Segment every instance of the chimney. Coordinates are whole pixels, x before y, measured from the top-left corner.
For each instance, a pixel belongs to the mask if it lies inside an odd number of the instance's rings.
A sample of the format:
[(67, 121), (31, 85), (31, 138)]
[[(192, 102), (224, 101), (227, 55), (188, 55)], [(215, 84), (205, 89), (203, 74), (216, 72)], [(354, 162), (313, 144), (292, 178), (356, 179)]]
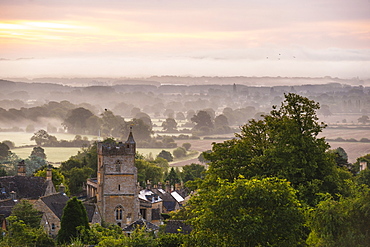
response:
[(147, 184), (146, 188), (147, 190), (151, 190), (151, 185), (150, 180), (147, 180)]
[(26, 176), (26, 168), (24, 160), (21, 160), (18, 164), (18, 168), (17, 175), (20, 176)]
[(176, 191), (180, 190), (180, 183), (176, 183), (175, 185), (175, 189)]
[(52, 169), (51, 165), (48, 165), (48, 167), (46, 173), (46, 180), (52, 180)]
[(162, 183), (160, 182), (158, 182), (158, 186), (157, 187), (158, 189), (162, 189)]
[(12, 200), (14, 201), (17, 199), (16, 196), (17, 198), (16, 193), (15, 191), (11, 191), (10, 194)]
[(59, 186), (59, 192), (61, 193), (65, 193), (65, 186), (61, 183)]
[(169, 180), (166, 181), (165, 190), (167, 193), (171, 193), (171, 188)]
[(360, 171), (367, 169), (367, 162), (365, 161), (361, 161), (360, 164)]

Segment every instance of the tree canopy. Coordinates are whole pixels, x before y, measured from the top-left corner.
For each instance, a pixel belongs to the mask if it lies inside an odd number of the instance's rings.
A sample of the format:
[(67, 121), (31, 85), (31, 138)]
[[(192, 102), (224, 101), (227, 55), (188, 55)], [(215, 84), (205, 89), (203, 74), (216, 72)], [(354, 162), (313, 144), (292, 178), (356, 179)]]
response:
[(319, 104), (300, 95), (290, 93), (285, 95), (285, 99), (280, 108), (274, 107), (269, 115), (264, 115), (262, 120), (251, 120), (241, 128), (241, 134), (235, 134), (237, 138), (213, 145), (212, 153), (204, 153), (204, 157), (210, 161), (209, 174), (233, 182), (240, 174), (248, 178), (257, 177), (273, 177), (284, 178), (291, 182), (294, 188), (298, 189), (300, 198), (312, 206), (318, 202), (317, 193), (337, 193), (337, 183), (338, 176), (333, 155), (327, 152), (329, 147), (324, 138), (317, 138), (319, 134), (326, 125), (319, 122), (315, 111), (319, 109)]
[(294, 189), (291, 187), (289, 182), (275, 178), (255, 179), (248, 180), (240, 178), (230, 182), (223, 180), (219, 180), (219, 186), (214, 190), (200, 190), (197, 195), (192, 197), (187, 208), (188, 220), (194, 229), (191, 233), (188, 246), (299, 246), (303, 241), (303, 227), (304, 219), (300, 204), (296, 197)]

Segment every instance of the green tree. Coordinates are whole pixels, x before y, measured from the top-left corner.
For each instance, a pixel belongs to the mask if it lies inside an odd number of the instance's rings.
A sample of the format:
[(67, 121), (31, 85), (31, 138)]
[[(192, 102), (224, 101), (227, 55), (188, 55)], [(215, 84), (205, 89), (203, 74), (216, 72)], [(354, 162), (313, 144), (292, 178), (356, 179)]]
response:
[(57, 138), (54, 136), (48, 134), (45, 130), (42, 129), (38, 131), (34, 133), (35, 134), (31, 137), (31, 141), (33, 141), (34, 140), (38, 146), (46, 146), (44, 145), (53, 146), (57, 142)]
[(119, 137), (126, 123), (125, 124), (124, 118), (120, 117), (121, 116), (114, 115), (112, 111), (106, 109), (101, 115), (102, 123), (101, 132), (103, 136), (107, 137), (116, 136), (114, 137)]
[[(67, 184), (64, 176), (60, 171), (60, 169), (53, 167), (51, 167), (52, 175), (52, 180), (54, 187), (58, 190), (60, 185), (63, 184), (65, 187)], [(47, 171), (48, 167), (46, 166), (41, 167), (41, 168), (34, 172), (33, 176), (38, 177), (42, 177), (46, 178), (47, 174)], [(68, 187), (66, 187), (66, 191), (68, 192), (69, 191)]]
[(333, 155), (327, 152), (329, 147), (324, 138), (318, 138), (319, 134), (326, 125), (317, 121), (316, 109), (319, 109), (319, 104), (302, 96), (290, 93), (285, 95), (285, 99), (280, 108), (274, 107), (270, 114), (265, 116), (260, 120), (251, 120), (245, 125), (241, 127), (241, 133), (236, 135), (237, 139), (228, 140), (223, 143), (214, 144), (211, 153), (204, 153), (205, 158), (211, 161), (209, 171), (211, 175), (232, 181), (241, 174), (247, 178), (271, 176), (285, 178), (292, 183), (293, 187), (298, 190), (299, 198), (311, 205), (315, 205), (320, 199), (317, 193), (329, 193), (334, 194), (338, 193), (338, 183), (339, 177)]
[(289, 182), (275, 178), (255, 179), (248, 180), (240, 178), (230, 182), (223, 180), (219, 180), (215, 190), (199, 190), (197, 195), (192, 197), (184, 210), (188, 216), (188, 222), (192, 225), (193, 229), (190, 235), (189, 241), (186, 246), (298, 246), (302, 244), (305, 237), (303, 229), (304, 220), (303, 213), (299, 202), (296, 197), (296, 191), (291, 187)]
[(169, 173), (166, 177), (165, 180), (170, 182), (170, 185), (174, 185), (173, 186), (177, 183), (180, 183), (181, 177), (175, 170), (172, 166)]
[(183, 143), (182, 146), (186, 151), (189, 151), (191, 146), (191, 144), (189, 143)]
[(31, 227), (26, 224), (21, 220), (20, 220), (15, 216), (11, 216), (7, 218), (9, 223), (8, 234), (6, 234), (1, 244), (5, 244), (1, 246), (32, 246), (47, 247), (51, 247), (55, 246), (55, 243), (40, 226), (36, 227)]
[[(209, 160), (206, 160), (203, 153), (205, 152), (202, 152), (198, 157), (198, 161), (202, 163), (209, 163)], [(213, 152), (210, 150), (206, 150), (208, 151), (204, 151), (207, 153)]]
[(156, 156), (159, 157), (163, 158), (165, 159), (169, 162), (173, 161), (173, 157), (172, 155), (169, 151), (163, 150)]
[(29, 158), (25, 160), (26, 167), (27, 167), (26, 171), (26, 175), (30, 176), (37, 170), (42, 167), (47, 165), (47, 163), (45, 159), (41, 158), (38, 156), (30, 156)]
[(61, 228), (58, 233), (57, 239), (59, 243), (69, 243), (72, 239), (77, 237), (78, 233), (78, 227), (81, 226), (88, 229), (89, 225), (86, 210), (81, 201), (79, 201), (76, 197), (72, 197), (67, 203), (64, 209), (63, 208), (63, 213), (61, 221)]
[(82, 107), (77, 108), (73, 109), (69, 112), (68, 113), (66, 118), (62, 124), (67, 130), (70, 133), (76, 133), (74, 134), (80, 133), (84, 133), (87, 126), (87, 120), (94, 115), (91, 111)]
[(127, 138), (128, 134), (130, 130), (130, 127), (134, 127), (132, 129), (133, 136), (134, 136), (136, 141), (142, 142), (143, 141), (148, 142), (151, 140), (151, 136), (153, 133), (152, 128), (146, 124), (145, 124), (143, 120), (134, 118), (132, 121), (126, 123), (123, 134), (122, 139)]
[(10, 149), (7, 144), (6, 144), (2, 142), (0, 144), (0, 159), (4, 159), (7, 158), (8, 154), (9, 156), (9, 151)]
[(196, 124), (194, 127), (195, 130), (199, 130), (203, 127), (207, 127), (211, 129), (213, 129), (214, 126), (213, 121), (210, 115), (207, 111), (203, 111), (201, 110), (195, 115), (190, 120)]
[(87, 166), (83, 166), (82, 168), (73, 167), (68, 173), (65, 173), (66, 181), (68, 187), (71, 194), (75, 195), (79, 193), (83, 190), (83, 184), (86, 183), (87, 178), (91, 177), (93, 170)]
[(173, 132), (177, 130), (177, 122), (172, 118), (167, 118), (166, 120), (162, 122), (163, 131), (164, 130), (168, 132)]
[(186, 149), (182, 147), (180, 147), (176, 148), (174, 151), (173, 149), (173, 154), (175, 158), (179, 158), (187, 156), (186, 155)]
[(368, 116), (364, 115), (362, 117), (358, 118), (358, 122), (364, 124), (368, 123), (370, 121)]
[(345, 247), (352, 246), (361, 247), (370, 246), (370, 235), (368, 223), (370, 220), (370, 216), (368, 212), (370, 211), (370, 191), (368, 187), (363, 186), (355, 188), (354, 193), (348, 197), (341, 197), (339, 201), (329, 198), (326, 200), (320, 202), (315, 209), (310, 210), (307, 222), (311, 231), (307, 242), (309, 246)]
[(8, 145), (6, 146), (10, 147), (8, 148), (11, 149), (15, 148), (15, 143), (9, 140), (6, 140), (1, 143)]
[(138, 181), (142, 186), (145, 185), (148, 180), (155, 184), (162, 180), (162, 168), (156, 165), (155, 161), (151, 162), (146, 160), (139, 159), (135, 159), (135, 166), (137, 169), (137, 175), (138, 173), (137, 179)]
[(30, 156), (35, 156), (39, 157), (43, 159), (46, 159), (46, 155), (43, 148), (38, 146), (36, 147), (34, 147), (32, 151)]
[(229, 124), (227, 117), (225, 115), (221, 114), (222, 115), (218, 115), (215, 119), (214, 121), (215, 123), (215, 128), (221, 128), (225, 126), (227, 126), (228, 128)]
[(182, 178), (184, 183), (188, 181), (191, 181), (196, 179), (197, 178), (204, 178), (206, 169), (205, 168), (203, 165), (196, 164), (192, 163), (191, 165), (187, 165), (183, 166), (182, 170), (181, 175)]
[(42, 215), (42, 213), (33, 207), (33, 205), (27, 200), (21, 200), (20, 202), (13, 207), (11, 216), (17, 216), (17, 220), (21, 220), (28, 226), (32, 228), (36, 228), (40, 227), (40, 223)]

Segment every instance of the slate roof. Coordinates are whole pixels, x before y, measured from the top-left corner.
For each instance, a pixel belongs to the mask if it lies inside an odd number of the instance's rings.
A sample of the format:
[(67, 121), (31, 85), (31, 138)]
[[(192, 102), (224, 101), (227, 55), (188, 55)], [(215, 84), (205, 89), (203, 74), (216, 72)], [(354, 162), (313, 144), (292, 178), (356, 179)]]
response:
[(179, 233), (188, 234), (190, 233), (192, 229), (191, 226), (188, 225), (183, 222), (184, 221), (178, 220), (169, 220), (166, 222), (165, 229), (165, 233)]
[(46, 196), (40, 198), (45, 204), (45, 205), (49, 207), (58, 218), (61, 219), (63, 214), (63, 210), (66, 204), (69, 199), (66, 195), (61, 193), (57, 193), (52, 195)]
[(145, 226), (146, 230), (155, 231), (155, 230), (159, 230), (159, 227), (150, 222), (145, 220), (146, 219), (139, 219), (124, 228), (123, 229), (124, 232), (133, 232), (136, 228)]
[(5, 199), (9, 198), (12, 191), (16, 192), (16, 198), (29, 199), (37, 199), (44, 195), (47, 187), (47, 183), (45, 178), (41, 177), (17, 176), (5, 176), (0, 178), (0, 199)]
[(147, 201), (151, 203), (154, 203), (162, 201), (162, 199), (158, 196), (159, 195), (150, 190), (146, 189), (145, 190), (141, 190), (138, 196), (141, 199)]
[[(53, 195), (45, 196), (40, 198), (45, 204), (48, 208), (49, 207), (58, 218), (61, 219), (63, 214), (63, 210), (67, 203), (67, 201), (71, 198), (69, 198), (63, 193), (58, 193)], [(88, 203), (83, 203), (86, 209), (89, 222), (91, 222), (94, 215), (95, 209), (95, 205)]]
[(85, 206), (87, 213), (87, 217), (88, 215), (89, 222), (92, 222), (93, 217), (95, 212), (95, 208), (96, 206), (92, 204), (88, 203), (84, 203), (83, 205)]
[(163, 201), (163, 205), (166, 209), (167, 211), (171, 211), (175, 210), (176, 206), (178, 203), (175, 198), (170, 194), (172, 193), (168, 193), (161, 189), (152, 188), (153, 192), (157, 194), (161, 197)]
[(8, 199), (0, 201), (0, 215), (4, 215), (5, 218), (9, 216), (10, 216), (11, 212), (13, 207), (15, 206), (16, 202), (13, 202), (15, 201), (11, 199)]

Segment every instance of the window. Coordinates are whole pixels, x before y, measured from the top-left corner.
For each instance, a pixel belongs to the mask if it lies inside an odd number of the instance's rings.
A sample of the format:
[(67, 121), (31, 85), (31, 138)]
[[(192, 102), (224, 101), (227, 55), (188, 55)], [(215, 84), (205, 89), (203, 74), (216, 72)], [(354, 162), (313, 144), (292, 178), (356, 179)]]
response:
[(121, 161), (119, 160), (117, 160), (115, 164), (116, 164), (116, 172), (120, 172), (121, 168)]
[(140, 209), (140, 213), (143, 219), (146, 219), (146, 209)]
[(51, 230), (54, 231), (55, 229), (55, 225), (56, 224), (52, 223)]
[(116, 220), (122, 220), (123, 216), (123, 208), (122, 206), (118, 206), (117, 208), (116, 206), (115, 212), (115, 216)]
[(118, 185), (118, 189), (120, 192), (120, 185)]

